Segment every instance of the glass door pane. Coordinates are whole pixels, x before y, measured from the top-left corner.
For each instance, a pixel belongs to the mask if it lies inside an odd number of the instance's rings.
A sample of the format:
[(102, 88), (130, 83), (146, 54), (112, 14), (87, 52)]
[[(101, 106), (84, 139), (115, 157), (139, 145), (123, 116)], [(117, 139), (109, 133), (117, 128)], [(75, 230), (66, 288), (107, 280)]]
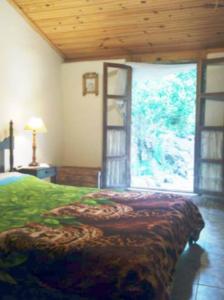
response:
[(123, 130), (116, 130), (112, 129), (107, 131), (107, 157), (116, 156), (125, 156), (126, 152), (126, 132)]
[(222, 176), (222, 168), (220, 165), (216, 164), (206, 163), (202, 163), (200, 171), (200, 189), (203, 190), (211, 192), (222, 192), (223, 181)]
[(108, 99), (107, 104), (107, 125), (110, 126), (125, 126), (125, 122), (127, 114), (127, 105), (126, 101), (122, 100), (114, 99)]
[(201, 142), (201, 158), (204, 159), (214, 159), (219, 160), (223, 159), (223, 132), (211, 131), (204, 131), (203, 133), (202, 131)]
[(224, 101), (206, 99), (205, 102), (205, 121), (204, 125), (207, 126), (224, 126)]
[(108, 95), (113, 95), (122, 96), (126, 95), (127, 91), (128, 83), (128, 70), (123, 68), (115, 67), (108, 67), (107, 69), (108, 83), (107, 85)]
[(205, 79), (206, 83), (205, 88), (205, 93), (211, 93), (224, 92), (224, 62), (218, 62), (220, 63), (212, 64), (207, 64), (206, 67), (205, 71), (206, 71)]

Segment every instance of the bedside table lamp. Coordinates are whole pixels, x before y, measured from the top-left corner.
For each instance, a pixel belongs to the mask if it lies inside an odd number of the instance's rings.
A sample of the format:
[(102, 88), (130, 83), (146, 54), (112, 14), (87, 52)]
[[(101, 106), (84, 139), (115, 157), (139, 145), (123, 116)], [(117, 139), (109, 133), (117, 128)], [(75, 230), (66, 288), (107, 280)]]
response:
[(32, 131), (33, 138), (32, 145), (33, 154), (32, 157), (32, 162), (28, 165), (31, 166), (37, 166), (39, 165), (36, 160), (36, 147), (37, 149), (36, 142), (36, 133), (38, 132), (43, 133), (47, 132), (45, 125), (42, 119), (40, 118), (32, 117), (25, 126), (24, 130)]

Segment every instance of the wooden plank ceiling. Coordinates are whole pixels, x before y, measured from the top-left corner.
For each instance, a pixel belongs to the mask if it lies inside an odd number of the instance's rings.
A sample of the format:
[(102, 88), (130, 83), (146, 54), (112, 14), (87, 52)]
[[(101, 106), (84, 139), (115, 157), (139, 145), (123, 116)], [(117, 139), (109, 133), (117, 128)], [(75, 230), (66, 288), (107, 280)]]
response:
[(136, 54), (191, 50), (195, 50), (224, 47), (224, 0), (116, 0), (12, 0), (23, 13), (47, 38), (63, 55), (67, 59), (81, 60), (107, 58), (123, 57)]

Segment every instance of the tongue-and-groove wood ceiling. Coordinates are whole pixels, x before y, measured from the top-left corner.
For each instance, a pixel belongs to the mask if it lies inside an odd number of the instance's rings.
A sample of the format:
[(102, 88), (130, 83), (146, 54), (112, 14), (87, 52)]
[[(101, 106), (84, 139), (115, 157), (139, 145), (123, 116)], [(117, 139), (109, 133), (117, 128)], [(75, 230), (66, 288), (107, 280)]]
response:
[(81, 60), (107, 58), (120, 57), (142, 53), (170, 52), (171, 51), (195, 50), (224, 47), (224, 0), (106, 0), (12, 0), (23, 13), (47, 38), (63, 55), (67, 59)]

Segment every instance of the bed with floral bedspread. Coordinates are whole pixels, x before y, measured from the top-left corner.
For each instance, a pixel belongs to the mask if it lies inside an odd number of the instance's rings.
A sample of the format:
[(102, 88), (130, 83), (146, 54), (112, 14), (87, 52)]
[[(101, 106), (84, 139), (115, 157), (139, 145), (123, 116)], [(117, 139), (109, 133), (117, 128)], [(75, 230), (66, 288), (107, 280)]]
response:
[(2, 298), (13, 300), (42, 299), (102, 299), (107, 300), (114, 299), (169, 300), (169, 289), (171, 285), (176, 263), (187, 242), (197, 241), (204, 224), (198, 209), (190, 200), (183, 196), (167, 194), (131, 192), (121, 192), (61, 186), (42, 181), (32, 176), (13, 174), (0, 178), (0, 290)]

